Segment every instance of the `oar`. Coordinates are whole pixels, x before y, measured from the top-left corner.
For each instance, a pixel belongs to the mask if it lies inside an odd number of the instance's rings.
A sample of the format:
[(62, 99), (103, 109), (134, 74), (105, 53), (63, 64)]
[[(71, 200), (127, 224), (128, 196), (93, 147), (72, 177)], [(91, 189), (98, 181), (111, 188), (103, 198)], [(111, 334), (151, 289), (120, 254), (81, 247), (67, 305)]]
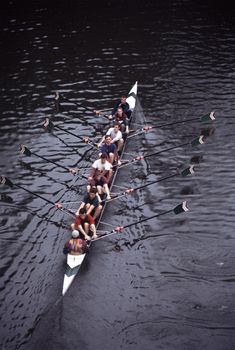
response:
[(63, 95), (59, 94), (58, 90), (57, 92), (56, 90), (55, 96), (55, 100), (58, 104), (59, 102), (60, 104), (61, 96), (63, 100), (68, 101), (68, 102), (73, 104), (77, 106), (77, 107), (81, 107), (90, 112), (94, 110), (93, 109), (88, 107), (86, 107), (82, 105), (70, 100)]
[[(3, 201), (7, 207), (16, 209), (19, 211), (24, 211), (39, 218), (43, 221), (45, 221), (53, 224), (57, 226), (58, 227), (62, 227), (67, 229), (68, 227), (66, 224), (65, 226), (62, 220), (61, 222), (52, 220), (48, 217), (44, 215), (39, 215), (37, 211), (33, 210), (27, 206), (22, 205), (18, 204), (15, 204), (13, 199), (10, 196), (11, 200), (11, 202), (8, 201), (8, 199), (4, 200), (6, 198), (1, 199), (1, 201)], [(1, 197), (9, 197), (9, 196), (5, 195), (1, 195)], [(72, 211), (71, 212), (72, 214)]]
[(85, 143), (90, 145), (93, 148), (98, 149), (98, 147), (96, 145), (89, 141), (88, 137), (83, 137), (79, 135), (77, 135), (57, 125), (53, 125), (55, 124), (48, 118), (46, 118), (44, 123), (43, 125), (47, 130), (51, 132), (54, 128), (58, 129), (77, 138), (81, 140)]
[(104, 200), (101, 202), (105, 201), (108, 203), (113, 200), (115, 200), (133, 193), (136, 191), (140, 190), (156, 183), (172, 178), (178, 176), (186, 177), (187, 176), (195, 173), (194, 169), (194, 165), (191, 165), (189, 166), (183, 170), (174, 174), (166, 176), (157, 180), (153, 181), (150, 182), (140, 186), (133, 188), (128, 188), (120, 193), (114, 196), (112, 196), (110, 200)]
[(184, 202), (178, 205), (173, 209), (162, 212), (163, 213), (156, 214), (150, 217), (148, 217), (124, 226), (119, 226), (104, 235), (94, 239), (92, 242), (108, 237), (114, 234), (122, 232), (127, 228), (137, 225), (137, 224), (145, 222), (151, 219), (159, 217), (167, 214), (173, 212), (177, 215), (181, 213), (189, 211), (189, 210), (187, 207), (187, 203), (186, 201), (182, 201)]
[(96, 114), (97, 116), (102, 118), (105, 119), (105, 120), (110, 122), (110, 120), (106, 114)]
[(123, 163), (120, 165), (117, 164), (113, 166), (113, 168), (116, 167), (121, 168), (127, 166), (136, 162), (153, 156), (158, 155), (167, 151), (173, 150), (181, 147), (186, 146), (191, 144), (192, 148), (196, 146), (204, 143), (204, 137), (205, 136), (201, 135), (200, 136), (196, 138), (189, 142), (183, 143), (176, 146), (173, 146), (169, 148), (156, 152), (150, 154), (137, 156), (129, 161), (127, 161), (124, 163)]
[(54, 161), (50, 160), (31, 151), (24, 145), (20, 145), (20, 153), (25, 155), (28, 156), (34, 155), (35, 156), (49, 163), (51, 163), (57, 166), (58, 167), (63, 169), (69, 172), (74, 175), (77, 173), (77, 169), (74, 169), (68, 168)]
[(0, 176), (0, 184), (4, 184), (12, 188), (14, 187), (14, 186), (23, 190), (33, 195), (34, 196), (39, 198), (50, 204), (54, 207), (55, 207), (60, 210), (66, 212), (66, 213), (74, 218), (75, 216), (75, 214), (71, 211), (69, 209), (63, 208), (61, 204), (59, 203), (55, 203), (52, 201), (34, 192), (33, 192), (22, 186), (17, 184), (13, 184), (8, 178), (4, 176)]
[[(57, 166), (58, 167), (63, 169), (69, 172), (74, 175), (78, 174), (79, 168), (68, 168), (62, 165), (57, 163), (57, 162), (50, 160), (31, 151), (25, 145), (21, 145), (20, 148), (20, 153), (25, 155), (28, 156), (34, 155), (35, 156), (49, 163), (51, 163)], [(87, 177), (85, 175), (81, 174), (79, 174), (81, 177), (87, 180)]]
[(99, 114), (101, 112), (110, 111), (113, 109), (111, 108), (105, 108), (107, 109), (98, 110), (94, 110), (95, 113)]
[(100, 113), (105, 112), (110, 112), (111, 113), (112, 108), (107, 109), (109, 108), (105, 109), (99, 110), (94, 110), (94, 113), (98, 116), (100, 116), (106, 119), (107, 121), (108, 117), (105, 115)]
[[(45, 176), (51, 181), (52, 181), (57, 184), (63, 185), (65, 187), (69, 190), (76, 191), (74, 192), (78, 193), (78, 189), (76, 189), (76, 186), (72, 185), (71, 186), (69, 185), (65, 182), (61, 181), (59, 182), (55, 180), (55, 179), (51, 177), (45, 172), (40, 170), (40, 169), (33, 167), (32, 166), (30, 163), (26, 163), (21, 160), (22, 161), (19, 161), (20, 166), (27, 170), (32, 171), (30, 172), (35, 172), (43, 176)], [(82, 170), (86, 170), (86, 168), (79, 168)]]
[(200, 121), (203, 123), (205, 123), (210, 122), (215, 120), (214, 111), (208, 113), (200, 118), (193, 118), (185, 120), (177, 121), (169, 123), (162, 124), (154, 126), (144, 126), (144, 127), (137, 130), (133, 134), (126, 136), (129, 138), (136, 136), (142, 133), (147, 132), (153, 129), (156, 129), (168, 126), (179, 124), (186, 123), (194, 121)]

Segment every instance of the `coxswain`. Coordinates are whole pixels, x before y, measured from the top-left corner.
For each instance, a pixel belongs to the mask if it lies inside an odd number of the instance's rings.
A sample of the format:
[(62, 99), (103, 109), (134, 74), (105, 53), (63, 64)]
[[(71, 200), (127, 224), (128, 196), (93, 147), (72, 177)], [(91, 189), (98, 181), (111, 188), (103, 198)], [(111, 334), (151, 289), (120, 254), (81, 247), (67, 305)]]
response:
[(117, 151), (120, 152), (123, 146), (124, 142), (123, 138), (122, 137), (122, 133), (120, 130), (120, 125), (119, 123), (115, 123), (113, 127), (109, 128), (105, 135), (102, 139), (98, 145), (98, 147), (102, 147), (101, 146), (104, 142), (106, 134), (107, 135), (111, 136), (111, 143), (114, 143), (117, 147)]
[(91, 187), (97, 187), (98, 194), (101, 196), (105, 192), (107, 196), (107, 199), (110, 199), (110, 193), (108, 185), (110, 181), (112, 174), (112, 166), (108, 160), (107, 159), (107, 155), (106, 153), (102, 153), (99, 159), (95, 161), (92, 165), (92, 170), (90, 175), (88, 178), (89, 184), (87, 187), (87, 192), (90, 192)]
[(76, 215), (79, 215), (80, 208), (81, 209), (85, 207), (86, 208), (86, 212), (87, 214), (91, 214), (94, 220), (96, 220), (99, 216), (101, 212), (102, 208), (102, 205), (100, 204), (101, 200), (96, 187), (92, 187), (89, 192), (85, 195), (81, 204), (77, 212), (76, 211)]
[(67, 241), (64, 246), (64, 248), (63, 250), (64, 254), (79, 255), (86, 253), (88, 251), (88, 247), (86, 241), (80, 238), (79, 235), (79, 231), (75, 230), (73, 230), (72, 233), (72, 238)]
[(124, 94), (122, 97), (115, 102), (114, 107), (111, 113), (108, 117), (110, 119), (112, 119), (117, 111), (119, 109), (117, 108), (122, 108), (122, 110), (126, 115), (129, 119), (131, 115), (131, 113), (130, 106), (126, 100), (126, 96)]
[(114, 161), (114, 160), (118, 160), (118, 151), (117, 147), (113, 142), (112, 144), (112, 139), (110, 135), (105, 135), (104, 138), (104, 143), (100, 146), (100, 150), (101, 154), (103, 153), (107, 155), (108, 159), (108, 160), (112, 165)]
[[(84, 239), (89, 240), (90, 240), (97, 237), (96, 232), (95, 222), (93, 218), (89, 213), (88, 215), (85, 208), (81, 208), (76, 216), (77, 217), (75, 221), (75, 223), (71, 224), (72, 231), (73, 230), (78, 230), (81, 234)], [(90, 235), (91, 233), (91, 237)]]

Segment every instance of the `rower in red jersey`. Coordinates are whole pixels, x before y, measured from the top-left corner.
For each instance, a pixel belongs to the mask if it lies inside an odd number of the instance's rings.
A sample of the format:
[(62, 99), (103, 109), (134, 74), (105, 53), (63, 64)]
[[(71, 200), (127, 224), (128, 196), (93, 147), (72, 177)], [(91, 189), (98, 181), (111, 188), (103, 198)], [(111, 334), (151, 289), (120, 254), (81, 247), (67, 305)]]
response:
[(87, 240), (90, 240), (97, 237), (96, 232), (95, 222), (93, 218), (89, 213), (88, 215), (85, 208), (81, 208), (77, 216), (77, 214), (76, 213), (77, 219), (76, 217), (75, 223), (71, 224), (72, 231), (73, 230), (77, 230), (81, 233), (83, 238)]

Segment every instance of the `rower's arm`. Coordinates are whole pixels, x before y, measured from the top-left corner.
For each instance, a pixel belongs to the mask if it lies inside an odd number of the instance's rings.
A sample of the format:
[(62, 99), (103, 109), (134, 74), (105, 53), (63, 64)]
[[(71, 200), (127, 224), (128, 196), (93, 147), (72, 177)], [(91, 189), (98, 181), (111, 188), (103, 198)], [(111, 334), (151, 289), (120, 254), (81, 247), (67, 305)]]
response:
[(105, 136), (103, 136), (101, 140), (98, 144), (98, 146), (97, 144), (98, 148), (100, 148), (102, 144), (103, 142), (104, 144)]
[(83, 201), (75, 214), (77, 217), (79, 214), (80, 209), (84, 207), (85, 205), (85, 204)]
[(113, 172), (111, 168), (108, 172), (108, 180), (109, 182), (112, 176), (112, 174)]
[(96, 238), (97, 237), (97, 233), (95, 225), (96, 224), (92, 224), (91, 223), (90, 228), (93, 233), (93, 234), (92, 238)]
[(117, 101), (116, 101), (113, 109), (111, 113), (111, 114), (113, 117), (116, 112), (119, 106), (120, 102), (119, 100)]
[(89, 209), (87, 210), (87, 214), (90, 214), (95, 207), (93, 206), (95, 205), (90, 205)]
[(96, 169), (92, 167), (92, 169), (89, 177), (92, 178), (93, 178), (95, 173)]
[(126, 119), (125, 117), (124, 122), (126, 129), (126, 133), (129, 133), (129, 122), (127, 118)]
[(122, 135), (120, 131), (120, 133), (118, 132), (116, 136), (114, 136), (116, 137), (112, 139), (112, 143), (114, 143), (118, 141), (122, 138)]
[(98, 199), (99, 203), (101, 203), (101, 199), (99, 194), (97, 193), (96, 195)]
[(78, 230), (83, 234), (84, 238), (90, 240), (90, 238), (86, 233), (81, 224), (80, 226), (79, 224), (78, 229)]

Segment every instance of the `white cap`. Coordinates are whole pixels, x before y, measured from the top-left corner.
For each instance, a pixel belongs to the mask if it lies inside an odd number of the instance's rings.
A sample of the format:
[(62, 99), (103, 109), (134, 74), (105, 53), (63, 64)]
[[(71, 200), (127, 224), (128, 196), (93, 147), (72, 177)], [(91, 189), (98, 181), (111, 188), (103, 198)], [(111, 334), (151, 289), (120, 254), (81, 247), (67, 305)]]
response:
[(79, 231), (75, 230), (73, 230), (72, 233), (72, 237), (74, 238), (78, 238), (79, 236)]

